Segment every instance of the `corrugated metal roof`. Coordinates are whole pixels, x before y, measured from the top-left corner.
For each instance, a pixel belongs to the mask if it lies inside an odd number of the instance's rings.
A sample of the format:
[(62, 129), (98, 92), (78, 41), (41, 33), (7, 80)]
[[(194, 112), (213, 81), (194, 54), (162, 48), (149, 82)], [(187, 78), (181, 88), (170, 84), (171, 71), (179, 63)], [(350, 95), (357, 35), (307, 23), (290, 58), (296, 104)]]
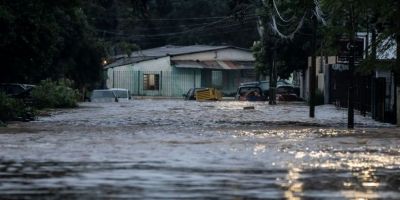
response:
[(231, 46), (216, 46), (202, 45), (180, 46), (168, 45), (166, 46), (149, 49), (137, 51), (133, 52), (130, 57), (122, 56), (116, 56), (117, 60), (108, 65), (105, 66), (105, 68), (110, 68), (130, 64), (139, 62), (152, 59), (159, 58), (167, 56), (174, 56), (179, 55), (196, 53), (223, 49), (232, 48), (250, 52), (250, 50), (242, 48)]
[(254, 62), (244, 61), (190, 61), (186, 60), (184, 61), (172, 61), (172, 65), (178, 68), (189, 68), (206, 69), (227, 70), (235, 70), (250, 69), (254, 69)]
[(116, 60), (110, 64), (106, 65), (105, 68), (112, 68), (114, 67), (126, 65), (143, 61), (154, 59), (158, 58), (157, 57), (147, 56), (143, 56), (141, 57), (126, 57), (120, 58)]
[(240, 49), (245, 51), (249, 51), (247, 49), (237, 48), (239, 47), (227, 46), (217, 46), (201, 45), (181, 46), (180, 46), (169, 45), (165, 46), (149, 49), (137, 51), (132, 53), (130, 57), (147, 56), (163, 57), (165, 56), (172, 55), (170, 56), (177, 55), (195, 53), (199, 52), (216, 50), (228, 48), (233, 48)]

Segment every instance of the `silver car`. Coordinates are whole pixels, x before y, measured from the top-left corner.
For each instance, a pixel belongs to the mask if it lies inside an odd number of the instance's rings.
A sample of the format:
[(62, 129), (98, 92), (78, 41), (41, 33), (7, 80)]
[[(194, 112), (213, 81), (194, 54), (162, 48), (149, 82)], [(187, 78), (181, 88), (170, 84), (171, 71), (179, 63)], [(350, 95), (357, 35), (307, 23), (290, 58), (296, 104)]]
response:
[(91, 102), (118, 102), (118, 100), (117, 96), (114, 91), (106, 89), (102, 89), (100, 90), (93, 90), (90, 98)]
[(129, 91), (129, 90), (121, 88), (111, 88), (108, 90), (112, 90), (120, 102), (121, 101), (127, 101), (131, 99), (131, 95)]

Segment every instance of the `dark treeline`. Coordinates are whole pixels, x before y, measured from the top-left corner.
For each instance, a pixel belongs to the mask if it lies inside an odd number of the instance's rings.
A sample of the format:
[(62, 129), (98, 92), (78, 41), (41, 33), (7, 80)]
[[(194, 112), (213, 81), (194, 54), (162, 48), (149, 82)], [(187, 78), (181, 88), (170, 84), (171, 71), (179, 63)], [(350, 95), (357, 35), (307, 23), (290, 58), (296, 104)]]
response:
[(75, 81), (77, 87), (84, 87), (100, 81), (102, 76), (102, 60), (122, 53), (128, 53), (139, 48), (143, 49), (170, 44), (177, 45), (207, 44), (212, 45), (234, 45), (249, 48), (258, 37), (256, 25), (255, 6), (242, 6), (233, 0), (198, 0), (194, 1), (178, 0), (43, 0), (36, 1), (26, 0), (0, 0), (0, 56), (2, 64), (0, 70), (0, 82), (12, 82), (37, 83), (41, 80), (67, 78)]
[(87, 22), (87, 17), (81, 8), (82, 4), (79, 0), (63, 0), (59, 1), (45, 0), (38, 1), (22, 0), (12, 1), (2, 0), (0, 6), (0, 25), (2, 30), (0, 34), (0, 57), (2, 61), (0, 74), (1, 82), (11, 82), (38, 83), (40, 80), (49, 78), (53, 79), (68, 78), (74, 80), (79, 87), (98, 80), (101, 74), (101, 58), (104, 54), (102, 49), (97, 40), (93, 35)]

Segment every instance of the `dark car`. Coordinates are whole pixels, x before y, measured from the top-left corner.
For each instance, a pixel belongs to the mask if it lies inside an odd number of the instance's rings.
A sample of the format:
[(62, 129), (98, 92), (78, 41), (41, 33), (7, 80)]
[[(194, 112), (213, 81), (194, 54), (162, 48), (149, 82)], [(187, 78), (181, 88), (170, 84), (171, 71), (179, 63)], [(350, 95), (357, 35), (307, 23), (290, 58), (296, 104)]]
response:
[(243, 85), (245, 86), (239, 86), (239, 87), (236, 94), (235, 99), (241, 101), (266, 101), (267, 99), (267, 95), (265, 95), (261, 87), (257, 86)]
[(208, 88), (190, 88), (187, 93), (183, 95), (186, 101), (187, 100), (196, 100), (196, 95), (195, 97), (196, 91), (202, 90), (206, 90)]
[(1, 83), (0, 86), (0, 92), (2, 92), (6, 94), (8, 96), (13, 98), (26, 99), (31, 97), (31, 93), (32, 89), (36, 86), (32, 85), (25, 84), (11, 83)]
[[(283, 101), (292, 101), (301, 100), (299, 97), (300, 93), (300, 89), (292, 84), (285, 80), (280, 80), (278, 81), (277, 82), (277, 99)], [(242, 87), (259, 87), (262, 91), (262, 93), (265, 97), (267, 101), (269, 97), (269, 81), (256, 81), (254, 82), (245, 82), (240, 84), (239, 88)]]
[(282, 85), (277, 87), (277, 99), (280, 101), (295, 101), (299, 100), (299, 98), (294, 87), (290, 85)]
[(240, 86), (239, 87), (249, 86), (258, 87), (261, 89), (264, 96), (268, 97), (269, 93), (269, 81), (257, 81), (253, 82), (246, 82), (240, 83)]

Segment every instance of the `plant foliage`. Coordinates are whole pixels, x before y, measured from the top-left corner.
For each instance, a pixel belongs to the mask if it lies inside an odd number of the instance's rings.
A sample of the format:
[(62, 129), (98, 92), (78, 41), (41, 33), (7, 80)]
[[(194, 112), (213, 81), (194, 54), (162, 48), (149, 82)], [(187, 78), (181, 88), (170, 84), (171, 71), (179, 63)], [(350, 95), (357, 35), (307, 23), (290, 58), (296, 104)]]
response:
[(32, 90), (32, 95), (35, 106), (39, 108), (70, 108), (77, 107), (78, 98), (79, 96), (77, 91), (71, 88), (72, 84), (71, 80), (64, 79), (57, 81), (52, 81), (48, 79), (40, 82), (41, 83)]

